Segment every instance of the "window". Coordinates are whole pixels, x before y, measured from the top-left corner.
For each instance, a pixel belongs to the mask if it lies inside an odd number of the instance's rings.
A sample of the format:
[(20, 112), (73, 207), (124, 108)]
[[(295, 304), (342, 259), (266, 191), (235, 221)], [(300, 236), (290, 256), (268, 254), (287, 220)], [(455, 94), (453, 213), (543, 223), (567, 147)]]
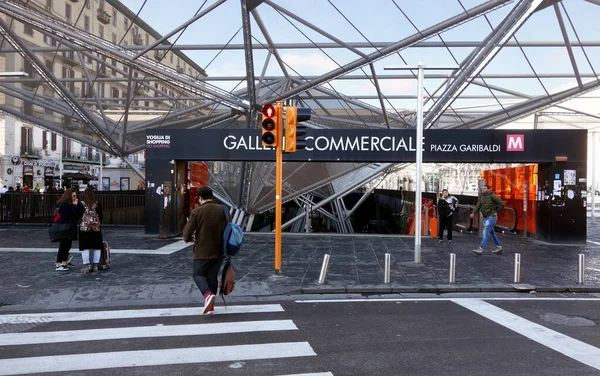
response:
[(124, 17), (124, 29), (127, 30), (129, 26), (129, 19), (126, 17)]
[(89, 16), (85, 15), (84, 18), (84, 30), (88, 32), (90, 31), (90, 20)]
[(171, 65), (173, 62), (174, 54), (172, 53), (170, 53), (170, 61)]
[(48, 70), (49, 70), (52, 74), (54, 70), (53, 67), (53, 62), (50, 60), (45, 60), (45, 64)]
[(47, 150), (48, 146), (47, 131), (43, 131), (42, 136), (42, 148), (45, 150)]
[(93, 0), (85, 0), (85, 4), (87, 9), (91, 9), (91, 1)]
[(116, 76), (117, 71), (116, 70), (117, 63), (115, 59), (111, 59), (111, 64), (113, 67), (111, 70), (111, 74), (112, 76)]
[(99, 37), (102, 39), (104, 39), (104, 29), (102, 25), (99, 25)]
[(113, 26), (117, 27), (117, 10), (113, 8), (112, 11), (112, 22)]
[(46, 0), (46, 10), (51, 11), (52, 9), (52, 0)]
[(32, 26), (26, 23), (24, 25), (24, 33), (28, 35), (33, 36), (33, 30)]
[[(118, 101), (112, 99), (116, 99), (119, 98), (119, 89), (114, 87), (111, 87), (111, 98), (111, 103), (118, 103)], [(125, 91), (123, 92), (124, 96), (126, 94)]]
[(52, 151), (56, 151), (57, 149), (57, 135), (56, 133), (52, 133), (51, 136), (51, 149)]
[(66, 3), (65, 6), (65, 16), (67, 21), (70, 22), (71, 22), (71, 8), (70, 4)]
[(117, 43), (117, 37), (115, 33), (112, 33), (112, 43), (116, 45)]
[(82, 87), (82, 97), (87, 98), (92, 96), (91, 93), (90, 86), (88, 82), (83, 82)]
[(53, 46), (57, 46), (57, 41), (53, 38), (49, 36), (45, 35), (44, 38), (44, 42), (49, 45)]
[(147, 34), (145, 34), (145, 45), (149, 45), (149, 35)]
[(32, 65), (28, 60), (24, 60), (24, 72), (28, 74), (30, 78), (36, 77), (35, 76), (35, 71)]
[(33, 133), (33, 129), (28, 127), (22, 127), (21, 130), (21, 153), (23, 154), (28, 153), (33, 151), (33, 138), (32, 140)]

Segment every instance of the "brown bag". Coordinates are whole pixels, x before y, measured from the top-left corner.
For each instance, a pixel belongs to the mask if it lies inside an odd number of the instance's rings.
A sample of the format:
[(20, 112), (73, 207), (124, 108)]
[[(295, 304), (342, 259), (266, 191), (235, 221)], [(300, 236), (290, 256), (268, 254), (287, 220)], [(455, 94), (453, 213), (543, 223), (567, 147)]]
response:
[(219, 285), (220, 291), (220, 295), (222, 296), (230, 294), (234, 290), (235, 282), (235, 277), (236, 273), (234, 268), (229, 260), (226, 260), (223, 269), (221, 280)]

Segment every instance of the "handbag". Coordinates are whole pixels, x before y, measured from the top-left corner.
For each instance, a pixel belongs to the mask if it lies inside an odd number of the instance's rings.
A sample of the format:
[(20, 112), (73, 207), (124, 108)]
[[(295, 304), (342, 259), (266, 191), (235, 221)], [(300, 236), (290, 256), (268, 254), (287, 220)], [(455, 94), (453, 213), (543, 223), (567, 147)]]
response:
[(49, 228), (49, 237), (51, 242), (57, 242), (64, 239), (73, 239), (73, 229), (72, 224), (68, 223), (53, 223)]

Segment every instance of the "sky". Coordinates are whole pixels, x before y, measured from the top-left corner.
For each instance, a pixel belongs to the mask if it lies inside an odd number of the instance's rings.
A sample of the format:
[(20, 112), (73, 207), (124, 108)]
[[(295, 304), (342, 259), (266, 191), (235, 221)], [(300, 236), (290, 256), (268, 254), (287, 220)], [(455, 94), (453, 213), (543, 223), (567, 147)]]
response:
[[(485, 0), (274, 0), (275, 3), (345, 42), (395, 42), (424, 29), (476, 6), (482, 4)], [(503, 48), (482, 73), (571, 73), (573, 70), (565, 47), (536, 47), (512, 48)], [(179, 37), (177, 44), (209, 44), (242, 43), (240, 0), (228, 0), (211, 12), (190, 26)], [(162, 34), (167, 33), (193, 16), (200, 9), (205, 9), (217, 0), (121, 0), (135, 13), (143, 6), (140, 17)], [(345, 49), (331, 49), (323, 51), (316, 49), (279, 50), (292, 75), (321, 75), (361, 57), (355, 53)], [(472, 48), (418, 48), (412, 48), (401, 52), (402, 59), (396, 54), (376, 62), (375, 66), (378, 76), (405, 72), (384, 71), (384, 67), (423, 63), (432, 66), (454, 66), (468, 55)], [(274, 43), (289, 43), (331, 42), (328, 38), (283, 15), (265, 2), (256, 8)], [(570, 40), (592, 41), (598, 38), (594, 29), (600, 16), (600, 6), (581, 0), (564, 0), (560, 8)], [(243, 50), (232, 51), (185, 51), (185, 53), (212, 76), (246, 76)], [(458, 26), (440, 35), (444, 41), (482, 41), (493, 27), (497, 26), (517, 3), (512, 2), (477, 19)], [(533, 15), (516, 34), (517, 41), (563, 41), (554, 8), (549, 7)], [(517, 79), (498, 78), (485, 80), (488, 84), (500, 86), (532, 96), (536, 96), (571, 87), (576, 84), (575, 79), (537, 78)], [(375, 87), (368, 79), (354, 81), (336, 80), (325, 86), (349, 95), (376, 95)], [(580, 73), (592, 73), (592, 67), (600, 71), (600, 47), (585, 47), (586, 57), (580, 48), (574, 47), (574, 54)], [(379, 82), (385, 95), (416, 95), (416, 80), (383, 80)], [(500, 109), (494, 99), (459, 99), (453, 105), (459, 108), (482, 106), (480, 110)], [(266, 50), (254, 50), (254, 68), (256, 77), (260, 75), (267, 55)], [(415, 109), (416, 99), (393, 99), (389, 101), (398, 109)], [(252, 17), (252, 33), (256, 43), (266, 44), (265, 37)], [(490, 95), (489, 89), (471, 85), (463, 95)], [(444, 81), (439, 79), (426, 79), (425, 89), (433, 93)], [(283, 75), (274, 58), (267, 67), (266, 75)], [(587, 100), (574, 104), (593, 111), (595, 101)], [(238, 82), (214, 82), (212, 82), (230, 91)], [(379, 107), (378, 99), (364, 101)], [(363, 53), (372, 53), (374, 49), (363, 49)], [(360, 69), (351, 74), (364, 74)], [(440, 38), (436, 37), (429, 40), (439, 42)]]

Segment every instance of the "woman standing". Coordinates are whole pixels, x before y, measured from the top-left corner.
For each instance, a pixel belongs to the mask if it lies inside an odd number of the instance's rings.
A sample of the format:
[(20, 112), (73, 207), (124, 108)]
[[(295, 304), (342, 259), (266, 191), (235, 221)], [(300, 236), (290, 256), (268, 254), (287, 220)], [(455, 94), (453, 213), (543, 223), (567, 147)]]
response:
[(79, 212), (82, 218), (79, 228), (79, 249), (82, 253), (82, 261), (84, 265), (81, 272), (85, 274), (98, 271), (98, 264), (100, 260), (100, 255), (103, 245), (103, 241), (101, 229), (101, 222), (103, 219), (103, 213), (100, 205), (95, 199), (92, 187), (87, 187), (84, 192), (81, 200), (79, 204)]
[(60, 240), (57, 256), (56, 269), (58, 271), (64, 271), (69, 270), (68, 260), (69, 256), (69, 252), (72, 246), (72, 241), (77, 238), (77, 228), (76, 223), (78, 219), (78, 203), (76, 191), (67, 188), (59, 201), (58, 208), (58, 212), (60, 216), (59, 224), (71, 224), (72, 231), (72, 235), (66, 238)]

